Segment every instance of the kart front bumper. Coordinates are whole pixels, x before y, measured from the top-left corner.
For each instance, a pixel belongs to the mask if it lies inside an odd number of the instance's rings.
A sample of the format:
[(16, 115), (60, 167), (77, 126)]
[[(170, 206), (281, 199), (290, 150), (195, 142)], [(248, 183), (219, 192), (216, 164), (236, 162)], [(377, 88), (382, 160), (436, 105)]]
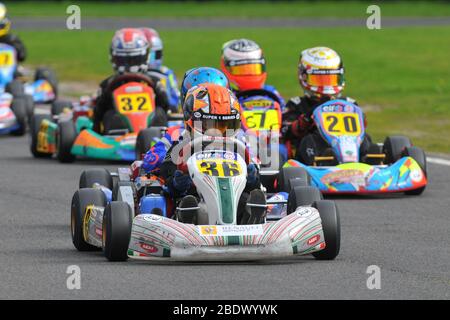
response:
[(128, 253), (129, 258), (141, 260), (184, 261), (241, 261), (277, 259), (307, 254), (324, 249), (325, 245), (321, 221), (319, 213), (316, 209), (309, 207), (299, 207), (294, 213), (275, 222), (270, 222), (259, 225), (219, 225), (199, 226), (181, 223), (164, 217), (150, 214), (139, 215), (134, 219)]

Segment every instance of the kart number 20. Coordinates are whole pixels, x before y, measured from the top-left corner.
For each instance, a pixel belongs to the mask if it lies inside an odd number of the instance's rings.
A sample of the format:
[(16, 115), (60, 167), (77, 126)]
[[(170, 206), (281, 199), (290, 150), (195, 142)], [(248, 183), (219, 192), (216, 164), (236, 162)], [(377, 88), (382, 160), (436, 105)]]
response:
[(324, 113), (323, 118), (324, 128), (328, 134), (337, 136), (344, 135), (354, 135), (356, 136), (360, 134), (361, 130), (359, 118), (357, 114), (353, 114), (351, 113), (347, 114), (341, 113)]
[(231, 177), (239, 175), (241, 173), (241, 169), (239, 163), (235, 161), (229, 160), (216, 159), (214, 160), (201, 160), (197, 161), (197, 165), (200, 172), (207, 175), (219, 177)]

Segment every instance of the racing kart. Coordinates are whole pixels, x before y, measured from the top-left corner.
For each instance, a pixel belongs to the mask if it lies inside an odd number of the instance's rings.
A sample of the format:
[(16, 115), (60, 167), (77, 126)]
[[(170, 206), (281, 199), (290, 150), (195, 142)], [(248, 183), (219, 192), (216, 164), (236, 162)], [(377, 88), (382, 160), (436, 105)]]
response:
[[(155, 106), (155, 95), (153, 89), (153, 81), (145, 75), (124, 73), (110, 82), (108, 90), (112, 91), (113, 110), (109, 110), (104, 116), (102, 133), (94, 132), (92, 116), (93, 112), (92, 101), (74, 104), (61, 101), (56, 101), (52, 106), (52, 115), (34, 114), (31, 123), (31, 152), (36, 157), (51, 157), (54, 153), (60, 162), (73, 162), (77, 156), (98, 159), (131, 161), (135, 160), (137, 155), (149, 148), (147, 141), (151, 141), (154, 137), (147, 137), (149, 132), (143, 129), (150, 127), (166, 126), (168, 118), (163, 107)], [(142, 150), (137, 150), (136, 146), (140, 146)]]
[(56, 79), (51, 70), (44, 68), (36, 69), (34, 81), (27, 83), (23, 83), (19, 77), (16, 77), (18, 73), (18, 64), (16, 58), (16, 50), (12, 46), (5, 44), (0, 44), (0, 134), (8, 134), (21, 135), (25, 134), (26, 125), (33, 112), (34, 107), (34, 103), (46, 103), (50, 102), (55, 98), (56, 92)]
[(317, 107), (313, 113), (313, 119), (316, 129), (313, 133), (304, 137), (300, 146), (300, 153), (309, 154), (308, 146), (314, 145), (316, 150), (324, 150), (322, 154), (315, 154), (309, 158), (309, 164), (294, 160), (290, 160), (284, 165), (304, 168), (309, 175), (311, 185), (317, 187), (325, 194), (361, 194), (394, 193), (404, 192), (409, 195), (420, 195), (427, 186), (427, 166), (425, 154), (423, 150), (412, 145), (410, 140), (403, 136), (388, 136), (382, 144), (374, 144), (366, 137), (363, 114), (359, 107), (347, 101), (341, 100), (332, 100)]
[[(272, 195), (268, 195), (259, 202), (251, 194), (246, 203), (252, 217), (255, 211), (265, 214), (269, 206), (281, 206), (285, 208), (285, 215), (277, 214), (267, 216), (262, 223), (255, 223), (250, 217), (245, 224), (239, 221), (239, 202), (246, 184), (247, 174), (247, 164), (242, 155), (245, 147), (239, 140), (228, 142), (226, 148), (215, 146), (204, 148), (204, 140), (198, 138), (189, 143), (194, 152), (187, 157), (187, 169), (195, 185), (200, 201), (197, 207), (188, 207), (175, 204), (172, 216), (168, 197), (164, 195), (159, 178), (144, 176), (130, 179), (131, 172), (139, 166), (134, 163), (131, 170), (127, 168), (120, 168), (117, 174), (111, 174), (102, 168), (84, 171), (80, 177), (80, 189), (76, 191), (72, 199), (71, 212), (71, 229), (73, 244), (79, 251), (102, 250), (109, 261), (123, 261), (129, 258), (141, 260), (207, 261), (252, 260), (281, 258), (311, 254), (318, 259), (331, 260), (338, 255), (340, 247), (340, 231), (339, 212), (333, 201), (322, 199), (319, 189), (307, 186), (303, 170), (298, 168), (282, 168), (282, 185), (289, 194), (287, 201), (277, 199)], [(193, 223), (183, 223), (179, 217), (186, 211), (196, 211), (197, 217)]]
[[(277, 96), (272, 92), (262, 89), (255, 89), (238, 92), (236, 95), (239, 100), (242, 110), (242, 128), (245, 133), (245, 138), (246, 144), (252, 146), (250, 151), (255, 161), (259, 163), (261, 167), (261, 180), (264, 186), (270, 191), (275, 191), (274, 183), (281, 167), (287, 160), (289, 156), (284, 145), (279, 145), (279, 139), (282, 117), (281, 102)], [(272, 159), (272, 153), (274, 150), (278, 151)]]

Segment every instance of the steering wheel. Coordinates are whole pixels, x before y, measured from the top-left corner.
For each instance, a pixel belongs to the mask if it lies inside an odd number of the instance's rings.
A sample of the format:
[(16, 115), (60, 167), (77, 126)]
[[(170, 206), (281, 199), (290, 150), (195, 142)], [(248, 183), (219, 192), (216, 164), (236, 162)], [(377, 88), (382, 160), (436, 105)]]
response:
[(143, 74), (137, 73), (124, 73), (122, 74), (121, 74), (115, 78), (108, 84), (107, 89), (111, 92), (113, 91), (122, 85), (126, 83), (133, 82), (143, 82), (150, 86), (151, 88), (155, 88), (155, 84), (153, 80), (147, 76)]
[(235, 94), (238, 99), (240, 98), (244, 98), (244, 99), (252, 96), (263, 95), (267, 96), (278, 103), (281, 107), (281, 102), (279, 97), (277, 95), (270, 91), (263, 89), (253, 89), (249, 90), (241, 91)]

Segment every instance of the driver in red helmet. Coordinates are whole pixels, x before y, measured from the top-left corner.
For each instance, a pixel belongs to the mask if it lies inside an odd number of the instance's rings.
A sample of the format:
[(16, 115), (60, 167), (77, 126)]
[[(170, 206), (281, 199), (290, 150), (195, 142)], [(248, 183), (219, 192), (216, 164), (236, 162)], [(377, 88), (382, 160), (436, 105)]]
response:
[[(113, 37), (110, 49), (110, 58), (115, 74), (107, 78), (100, 83), (100, 87), (95, 101), (94, 112), (94, 129), (96, 132), (103, 133), (105, 125), (115, 112), (113, 105), (112, 93), (108, 86), (120, 75), (126, 73), (134, 73), (144, 75), (147, 70), (147, 64), (150, 47), (145, 35), (140, 29), (134, 28), (125, 28), (117, 31)], [(156, 99), (156, 105), (162, 107), (167, 110), (167, 97), (163, 87), (157, 84), (154, 88)]]

